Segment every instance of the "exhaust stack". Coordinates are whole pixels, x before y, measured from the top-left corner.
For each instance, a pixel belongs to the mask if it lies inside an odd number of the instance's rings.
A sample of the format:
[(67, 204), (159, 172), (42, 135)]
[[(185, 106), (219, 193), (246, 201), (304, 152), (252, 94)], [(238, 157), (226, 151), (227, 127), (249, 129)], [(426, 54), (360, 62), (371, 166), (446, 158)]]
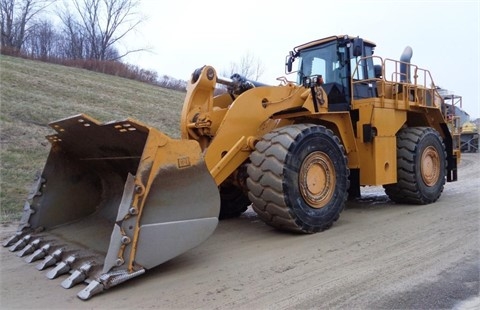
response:
[(411, 82), (410, 62), (413, 55), (413, 51), (411, 47), (407, 46), (404, 50), (400, 58), (400, 74), (401, 72), (400, 78), (400, 82), (409, 83)]

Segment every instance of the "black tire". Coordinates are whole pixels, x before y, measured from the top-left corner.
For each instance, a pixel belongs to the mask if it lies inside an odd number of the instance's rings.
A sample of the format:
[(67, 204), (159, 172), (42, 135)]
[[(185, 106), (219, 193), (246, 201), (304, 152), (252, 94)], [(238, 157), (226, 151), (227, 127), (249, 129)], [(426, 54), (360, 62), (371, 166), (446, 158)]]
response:
[(324, 127), (310, 124), (298, 124), (277, 129), (265, 135), (256, 145), (256, 149), (250, 156), (251, 162), (247, 169), (248, 174), (247, 185), (252, 206), (262, 220), (273, 227), (283, 230), (305, 233), (315, 233), (329, 228), (338, 218), (345, 205), (349, 183), (349, 171), (344, 150), (338, 137), (334, 135), (332, 131)]
[(233, 185), (221, 185), (219, 189), (220, 190), (221, 204), (219, 216), (219, 220), (238, 217), (247, 210), (248, 207), (251, 203), (246, 194), (242, 190), (237, 187)]
[(397, 184), (384, 185), (385, 191), (391, 200), (398, 203), (419, 204), (427, 204), (435, 202), (440, 196), (443, 190), (445, 182), (447, 164), (445, 147), (439, 134), (436, 130), (428, 127), (409, 127), (401, 130), (397, 136)]

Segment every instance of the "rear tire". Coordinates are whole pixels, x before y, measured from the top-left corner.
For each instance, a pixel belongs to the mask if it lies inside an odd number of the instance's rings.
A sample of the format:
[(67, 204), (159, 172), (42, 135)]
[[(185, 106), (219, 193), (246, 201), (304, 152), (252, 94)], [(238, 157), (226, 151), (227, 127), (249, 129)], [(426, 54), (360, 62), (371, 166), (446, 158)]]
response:
[(347, 159), (339, 139), (332, 131), (324, 127), (310, 124), (297, 124), (276, 129), (264, 136), (256, 145), (256, 149), (250, 156), (251, 162), (247, 169), (248, 173), (247, 186), (249, 190), (248, 196), (252, 202), (252, 206), (262, 220), (268, 224), (278, 229), (305, 233), (315, 233), (329, 228), (339, 217), (340, 212), (344, 209), (349, 185)]
[(397, 136), (397, 184), (384, 185), (385, 191), (391, 200), (398, 203), (420, 204), (428, 204), (436, 201), (440, 196), (443, 190), (445, 182), (447, 164), (445, 147), (438, 132), (431, 128), (427, 127), (409, 127), (401, 130)]

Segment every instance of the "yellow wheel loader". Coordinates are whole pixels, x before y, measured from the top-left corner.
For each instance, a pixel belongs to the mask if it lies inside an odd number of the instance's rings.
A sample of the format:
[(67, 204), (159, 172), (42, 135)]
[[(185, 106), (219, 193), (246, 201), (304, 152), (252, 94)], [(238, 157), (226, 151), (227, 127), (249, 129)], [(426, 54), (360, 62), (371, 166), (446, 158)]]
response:
[[(88, 284), (78, 294), (78, 298), (85, 299), (138, 275), (198, 245), (213, 233), (220, 218), (240, 216), (250, 205), (264, 222), (278, 229), (309, 234), (328, 229), (339, 217), (349, 197), (359, 197), (361, 186), (382, 185), (390, 199), (398, 203), (427, 204), (439, 199), (446, 181), (457, 181), (456, 166), (461, 154), (453, 146), (442, 100), (428, 71), (410, 63), (412, 50), (407, 46), (400, 60), (386, 59), (373, 55), (375, 44), (361, 38), (340, 35), (328, 37), (297, 46), (286, 57), (286, 73), (296, 75), (294, 82), (282, 77), (278, 86), (270, 86), (251, 81), (237, 74), (227, 78), (220, 78), (213, 67), (205, 66), (194, 71), (189, 82), (180, 122), (182, 139), (175, 141), (153, 128), (132, 119), (102, 123), (84, 114), (50, 123), (56, 133), (47, 137), (52, 146), (44, 169), (26, 202), (18, 232), (3, 244), (28, 262), (37, 262), (36, 269), (45, 270), (47, 278), (63, 277), (62, 287), (69, 288), (80, 283)], [(219, 83), (226, 89), (223, 94), (214, 97), (214, 92)]]

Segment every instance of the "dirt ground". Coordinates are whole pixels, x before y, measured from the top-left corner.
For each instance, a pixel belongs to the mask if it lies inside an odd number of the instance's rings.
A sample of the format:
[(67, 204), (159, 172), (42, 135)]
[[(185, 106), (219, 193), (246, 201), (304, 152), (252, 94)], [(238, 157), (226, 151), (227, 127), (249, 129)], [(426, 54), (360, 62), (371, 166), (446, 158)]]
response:
[[(443, 195), (437, 203), (423, 206), (393, 205), (379, 188), (362, 189), (363, 196), (361, 200), (349, 203), (336, 224), (327, 231), (312, 235), (293, 235), (277, 231), (261, 222), (251, 210), (238, 219), (222, 221), (212, 237), (198, 247), (148, 272), (144, 275), (113, 288), (85, 302), (75, 296), (82, 287), (75, 287), (69, 290), (60, 287), (61, 279), (49, 280), (39, 271), (2, 247), (0, 253), (1, 298), (0, 305), (2, 309), (114, 309), (127, 308), (198, 309), (380, 309), (475, 309), (479, 309), (480, 273), (480, 154), (464, 154), (459, 170), (459, 181), (446, 184)], [(16, 229), (14, 225), (6, 225), (0, 229), (2, 240)]]

